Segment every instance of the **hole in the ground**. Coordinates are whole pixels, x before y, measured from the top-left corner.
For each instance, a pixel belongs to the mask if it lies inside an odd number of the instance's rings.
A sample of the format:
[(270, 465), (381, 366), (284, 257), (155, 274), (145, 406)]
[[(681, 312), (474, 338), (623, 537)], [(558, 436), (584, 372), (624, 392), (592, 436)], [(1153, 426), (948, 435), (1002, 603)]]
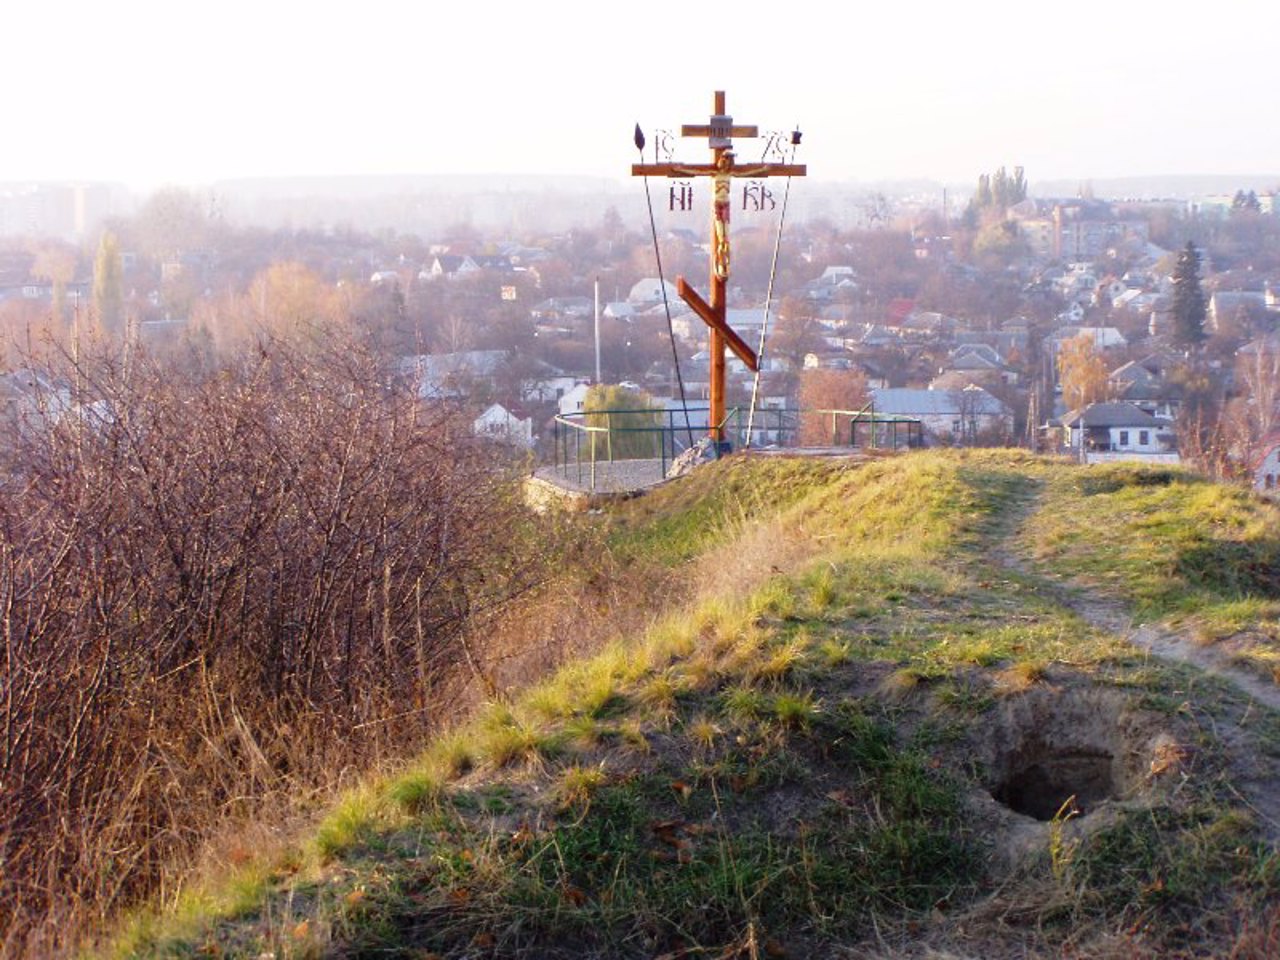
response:
[(1050, 822), (1070, 798), (1076, 816), (1085, 817), (1111, 801), (1130, 801), (1151, 786), (1159, 745), (1170, 741), (1160, 718), (1129, 707), (1127, 697), (1113, 690), (1045, 688), (1004, 700), (983, 733), (982, 758), (986, 771), (985, 788), (994, 800), (1020, 815)]
[(1118, 793), (1113, 772), (1113, 756), (1107, 752), (1073, 749), (1027, 749), (1027, 744), (1021, 752), (1023, 761), (1013, 766), (992, 791), (993, 798), (1017, 812), (1042, 821), (1051, 821), (1061, 812), (1085, 816), (1101, 801), (1114, 797)]

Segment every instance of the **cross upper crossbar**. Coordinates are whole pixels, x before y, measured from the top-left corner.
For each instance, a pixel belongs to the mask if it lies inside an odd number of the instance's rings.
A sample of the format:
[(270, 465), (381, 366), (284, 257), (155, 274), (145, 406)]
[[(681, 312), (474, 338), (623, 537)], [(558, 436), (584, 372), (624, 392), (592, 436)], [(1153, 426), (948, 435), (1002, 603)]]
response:
[(735, 137), (750, 138), (755, 138), (759, 136), (758, 127), (754, 125), (747, 125), (737, 126), (712, 123), (700, 125), (682, 125), (680, 136), (690, 138), (700, 137), (713, 138), (731, 138)]
[[(632, 176), (663, 176), (671, 178), (684, 178), (698, 176), (713, 176), (721, 172), (715, 164), (689, 164), (673, 162), (648, 164), (632, 164)], [(726, 171), (731, 177), (760, 178), (775, 176), (788, 176), (801, 177), (807, 175), (807, 166), (803, 164), (742, 164), (730, 163)]]

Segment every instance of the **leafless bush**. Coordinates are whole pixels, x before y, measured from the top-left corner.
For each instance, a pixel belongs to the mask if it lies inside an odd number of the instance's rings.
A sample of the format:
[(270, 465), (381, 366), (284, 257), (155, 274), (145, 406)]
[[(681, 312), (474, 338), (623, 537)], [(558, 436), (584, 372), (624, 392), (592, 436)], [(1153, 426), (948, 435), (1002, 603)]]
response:
[(148, 359), (103, 352), (62, 372), (72, 400), (17, 419), (0, 453), (0, 712), (0, 954), (55, 952), (75, 933), (142, 893), (156, 892), (216, 824), (250, 812), (261, 797), (292, 784), (315, 783), (404, 747), (450, 710), (466, 657), (464, 627), (473, 611), (491, 609), (525, 592), (541, 576), (540, 541), (508, 475), (447, 406), (424, 407), (409, 393), (392, 388), (376, 360), (350, 343), (262, 344), (228, 364), (179, 377)]

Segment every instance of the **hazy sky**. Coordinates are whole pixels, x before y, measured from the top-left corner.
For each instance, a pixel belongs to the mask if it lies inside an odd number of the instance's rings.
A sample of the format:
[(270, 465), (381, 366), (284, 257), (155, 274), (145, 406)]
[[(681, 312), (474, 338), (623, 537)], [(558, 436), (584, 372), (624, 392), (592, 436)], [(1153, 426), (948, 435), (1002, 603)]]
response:
[[(10, 0), (1, 16), (0, 88), (6, 123), (0, 146), (0, 179), (115, 179), (141, 187), (243, 176), (307, 174), (525, 172), (627, 177), (634, 122), (648, 128), (706, 121), (713, 89), (725, 89), (736, 121), (805, 131), (801, 156), (815, 176), (832, 180), (924, 177), (968, 182), (997, 165), (1023, 164), (1030, 180), (1180, 173), (1256, 174), (1280, 171), (1280, 136), (1272, 49), (1280, 32), (1280, 5), (1232, 0), (1190, 5), (1132, 0), (1046, 2), (813, 2), (655, 3), (429, 0), (336, 4), (233, 0), (202, 4), (129, 1)], [(705, 148), (686, 141), (679, 156), (701, 159)]]

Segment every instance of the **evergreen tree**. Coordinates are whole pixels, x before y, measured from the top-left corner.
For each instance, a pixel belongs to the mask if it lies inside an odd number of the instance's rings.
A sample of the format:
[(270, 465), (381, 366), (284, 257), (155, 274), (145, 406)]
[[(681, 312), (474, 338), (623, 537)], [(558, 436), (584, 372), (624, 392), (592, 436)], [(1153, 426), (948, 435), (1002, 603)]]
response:
[(994, 206), (1003, 211), (1009, 204), (1009, 179), (1005, 167), (1001, 166), (996, 170), (991, 183), (991, 189)]
[(1012, 179), (1010, 181), (1009, 187), (1010, 201), (1009, 205), (1015, 205), (1026, 199), (1027, 193), (1027, 185), (1025, 177), (1025, 172), (1023, 166), (1015, 166)]
[(1242, 189), (1236, 191), (1231, 204), (1231, 215), (1248, 212), (1261, 213), (1261, 204), (1255, 191), (1250, 189), (1247, 193)]
[(983, 173), (979, 176), (977, 190), (967, 209), (975, 213), (991, 209), (1003, 212), (1008, 208), (1026, 199), (1027, 187), (1024, 168), (1020, 166), (1014, 166), (1012, 177), (1003, 165), (992, 174)]
[(104, 232), (99, 245), (94, 268), (92, 299), (95, 316), (104, 330), (116, 333), (123, 332), (123, 267), (117, 239), (111, 232)]
[(984, 173), (979, 176), (977, 193), (975, 199), (975, 206), (979, 209), (984, 209), (992, 205), (992, 194), (990, 176)]
[(1205, 296), (1201, 288), (1199, 275), (1200, 255), (1193, 243), (1189, 240), (1178, 258), (1173, 273), (1173, 339), (1176, 344), (1186, 347), (1196, 347), (1206, 338), (1204, 324), (1207, 312)]

